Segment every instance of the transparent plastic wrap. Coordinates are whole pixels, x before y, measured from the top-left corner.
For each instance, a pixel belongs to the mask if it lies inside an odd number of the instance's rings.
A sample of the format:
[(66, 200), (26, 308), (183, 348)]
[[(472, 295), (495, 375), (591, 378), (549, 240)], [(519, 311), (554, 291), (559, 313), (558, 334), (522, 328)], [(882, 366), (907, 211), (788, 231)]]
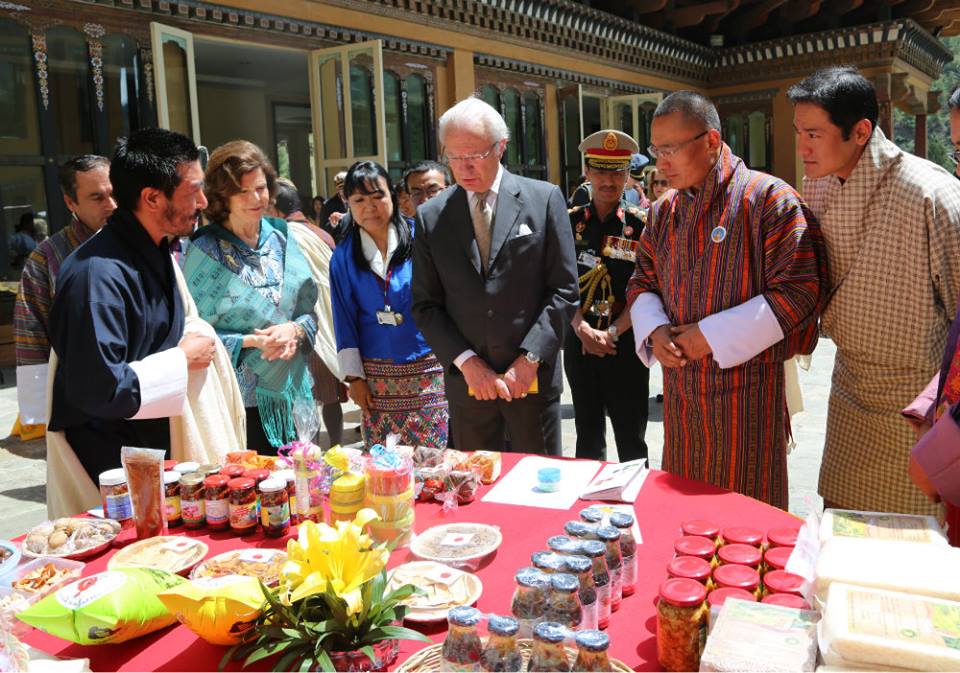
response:
[(811, 672), (815, 670), (817, 658), (817, 613), (732, 598), (725, 601), (710, 633), (700, 660), (700, 671), (732, 672), (737, 671), (778, 672)]
[(834, 537), (865, 538), (920, 543), (927, 543), (947, 546), (948, 542), (943, 530), (935, 518), (931, 516), (871, 512), (835, 509), (825, 509), (819, 528), (820, 541), (822, 545)]
[(41, 557), (70, 558), (79, 559), (95, 555), (108, 548), (120, 532), (122, 524), (111, 519), (77, 518), (63, 518), (38, 524), (30, 530), (23, 541), (23, 554), (34, 558)]
[(121, 463), (126, 474), (138, 539), (142, 539), (167, 534), (167, 523), (165, 515), (165, 497), (163, 479), (165, 452), (161, 450), (124, 446), (121, 450)]
[(960, 602), (838, 583), (834, 583), (830, 587), (819, 630), (819, 643), (824, 662), (832, 666), (865, 666), (872, 670), (890, 666), (912, 670), (941, 671), (960, 670)]
[(815, 594), (822, 600), (833, 581), (942, 598), (956, 601), (960, 600), (960, 549), (922, 543), (836, 537), (830, 540), (821, 549), (816, 566)]

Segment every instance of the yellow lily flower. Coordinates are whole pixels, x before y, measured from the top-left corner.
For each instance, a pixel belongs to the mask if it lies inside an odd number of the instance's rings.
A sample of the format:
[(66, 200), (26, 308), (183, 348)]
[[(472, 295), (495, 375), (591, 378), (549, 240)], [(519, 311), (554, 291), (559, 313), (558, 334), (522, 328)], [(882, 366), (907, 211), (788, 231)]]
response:
[(372, 520), (380, 518), (374, 510), (367, 508), (359, 511), (352, 522), (337, 522), (336, 527), (307, 521), (300, 524), (298, 538), (287, 542), (288, 561), (281, 570), (281, 579), (285, 588), (284, 595), (289, 603), (293, 603), (309, 596), (324, 592), (329, 585), (335, 593), (346, 601), (348, 615), (354, 615), (362, 610), (361, 587), (368, 581), (380, 573), (385, 566), (389, 557), (389, 551), (383, 547), (375, 548), (373, 540), (363, 532), (363, 527)]

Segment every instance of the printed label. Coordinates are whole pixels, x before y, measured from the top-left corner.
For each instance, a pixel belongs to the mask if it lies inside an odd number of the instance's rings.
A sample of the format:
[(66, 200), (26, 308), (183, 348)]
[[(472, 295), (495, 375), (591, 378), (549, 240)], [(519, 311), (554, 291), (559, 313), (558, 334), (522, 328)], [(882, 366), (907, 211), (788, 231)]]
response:
[(928, 542), (929, 536), (924, 519), (894, 515), (868, 514), (853, 512), (833, 512), (833, 531), (835, 535), (848, 537), (888, 539), (906, 541)]
[(229, 516), (231, 528), (244, 529), (257, 526), (258, 521), (257, 512), (255, 504), (249, 504), (239, 505), (229, 504)]
[(290, 518), (290, 511), (288, 503), (277, 506), (261, 507), (261, 522), (264, 528), (281, 528), (289, 522)]
[(205, 509), (203, 500), (194, 501), (181, 499), (181, 511), (184, 521), (189, 522), (202, 522), (205, 517)]
[(119, 589), (126, 581), (126, 577), (122, 572), (106, 571), (90, 577), (78, 580), (57, 591), (56, 596), (57, 601), (64, 607), (71, 610), (77, 610)]
[(120, 495), (108, 495), (106, 498), (106, 508), (105, 517), (119, 521), (123, 521), (132, 518), (132, 504), (128, 493)]
[(173, 521), (181, 518), (181, 500), (179, 496), (173, 496), (165, 498), (165, 513), (167, 521)]
[(887, 638), (899, 641), (960, 650), (960, 606), (923, 597), (893, 596), (854, 590), (848, 592), (848, 627), (850, 632)]
[(206, 519), (209, 524), (219, 524), (229, 520), (229, 504), (227, 500), (205, 500)]

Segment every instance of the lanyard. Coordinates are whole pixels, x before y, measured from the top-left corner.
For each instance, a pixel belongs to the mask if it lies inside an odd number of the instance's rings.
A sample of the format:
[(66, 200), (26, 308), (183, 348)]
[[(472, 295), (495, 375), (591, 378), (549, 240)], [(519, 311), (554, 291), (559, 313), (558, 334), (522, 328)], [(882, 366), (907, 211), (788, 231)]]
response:
[(385, 279), (376, 274), (373, 274), (376, 280), (382, 287), (384, 295), (384, 310), (389, 312), (391, 309), (388, 300), (388, 294), (389, 284), (395, 267), (390, 267), (387, 271)]

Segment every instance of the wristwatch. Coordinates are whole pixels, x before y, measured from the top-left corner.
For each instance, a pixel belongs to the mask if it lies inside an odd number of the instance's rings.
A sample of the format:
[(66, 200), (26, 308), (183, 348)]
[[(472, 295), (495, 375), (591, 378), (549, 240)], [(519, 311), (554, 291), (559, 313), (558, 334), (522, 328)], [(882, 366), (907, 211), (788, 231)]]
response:
[(606, 331), (611, 337), (615, 343), (618, 339), (619, 330), (616, 325), (610, 325)]
[(539, 365), (541, 361), (541, 358), (535, 354), (529, 351), (525, 351), (525, 357), (528, 362), (534, 365)]

